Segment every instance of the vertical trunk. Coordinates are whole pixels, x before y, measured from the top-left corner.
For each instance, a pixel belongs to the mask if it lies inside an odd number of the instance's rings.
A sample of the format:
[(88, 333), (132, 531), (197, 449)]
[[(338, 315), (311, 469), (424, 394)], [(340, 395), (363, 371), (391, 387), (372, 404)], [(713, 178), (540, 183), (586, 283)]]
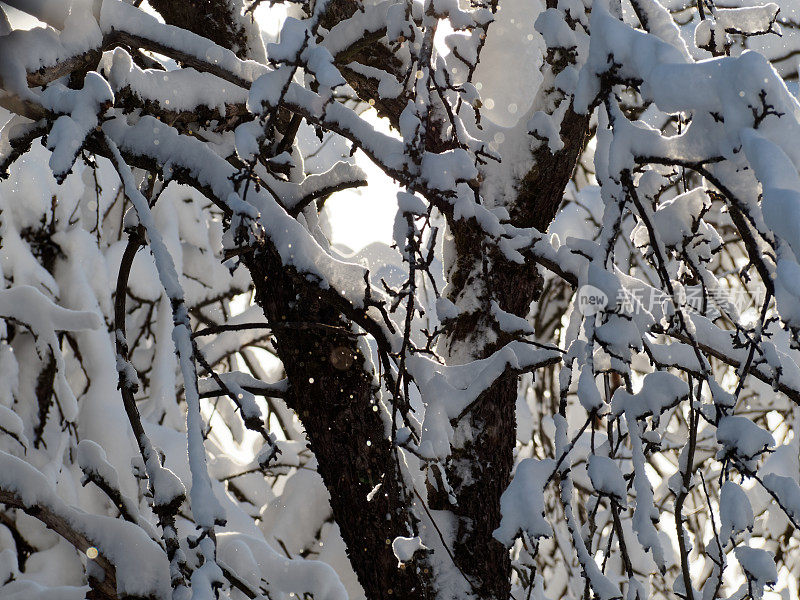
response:
[(351, 563), (369, 599), (431, 598), (426, 574), (413, 567), (400, 569), (390, 543), (396, 536), (411, 536), (409, 515), (396, 457), (385, 432), (385, 425), (375, 402), (373, 381), (364, 364), (365, 359), (347, 321), (309, 286), (298, 286), (281, 264), (279, 257), (267, 250), (256, 254), (246, 261), (256, 285), (256, 300), (271, 323), (288, 323), (294, 326), (276, 329), (277, 348), (289, 381), (288, 405), (299, 415), (318, 463), (318, 470), (330, 492), (333, 515), (340, 528)]
[[(457, 501), (451, 505), (446, 494), (431, 493), (432, 508), (452, 511), (458, 517), (458, 530), (453, 550), (457, 564), (469, 579), (477, 597), (483, 599), (506, 600), (510, 592), (510, 558), (507, 549), (492, 536), (500, 521), (500, 498), (510, 482), (516, 433), (515, 411), (517, 394), (517, 376), (507, 372), (494, 382), (455, 426), (459, 432), (446, 468), (448, 480)], [(503, 310), (525, 317), (539, 285), (537, 271), (529, 267), (497, 262), (499, 266), (491, 270), (488, 283), (479, 283), (461, 271), (453, 272), (451, 282), (453, 299), (470, 286), (484, 285)], [(511, 340), (499, 330), (487, 310), (464, 314), (456, 321), (444, 345), (450, 356), (457, 356), (462, 361), (484, 358)], [(465, 248), (481, 248), (478, 240), (472, 239), (475, 231), (457, 226), (454, 231), (460, 258), (467, 256)]]
[[(505, 600), (509, 597), (511, 568), (508, 550), (491, 535), (500, 523), (500, 497), (510, 482), (516, 434), (515, 408), (517, 393), (517, 377), (506, 373), (481, 395), (473, 407), (455, 427), (468, 434), (456, 436), (462, 441), (455, 446), (445, 471), (457, 501), (451, 506), (446, 494), (432, 493), (431, 500), (433, 508), (452, 511), (458, 517), (458, 531), (454, 554), (459, 567), (470, 580), (478, 598)], [(481, 240), (474, 227), (458, 221), (452, 228), (458, 259), (450, 277), (448, 292), (451, 300), (456, 301), (465, 292), (482, 287), (484, 304), (494, 298), (503, 310), (521, 317), (526, 317), (530, 306), (541, 290), (541, 280), (534, 266), (510, 263), (497, 255), (480, 257)], [(536, 153), (534, 166), (520, 184), (511, 214), (515, 225), (545, 230), (555, 216), (588, 132), (588, 118), (569, 110), (562, 123), (561, 134), (566, 146), (562, 151), (552, 155), (545, 147)], [(448, 354), (462, 361), (485, 358), (511, 339), (501, 332), (486, 309), (461, 315), (450, 330), (444, 344)], [(486, 275), (481, 271), (485, 260), (491, 267)]]
[(450, 505), (445, 494), (429, 494), (432, 508), (452, 511), (459, 521), (453, 551), (456, 563), (469, 580), (477, 598), (486, 599), (507, 600), (510, 592), (510, 555), (506, 548), (492, 537), (492, 533), (500, 524), (500, 497), (510, 483), (515, 433), (515, 406), (517, 386), (516, 376), (503, 375), (487, 390), (461, 425), (471, 432), (471, 439), (462, 446), (454, 448), (446, 470), (448, 481), (457, 500), (454, 505)]

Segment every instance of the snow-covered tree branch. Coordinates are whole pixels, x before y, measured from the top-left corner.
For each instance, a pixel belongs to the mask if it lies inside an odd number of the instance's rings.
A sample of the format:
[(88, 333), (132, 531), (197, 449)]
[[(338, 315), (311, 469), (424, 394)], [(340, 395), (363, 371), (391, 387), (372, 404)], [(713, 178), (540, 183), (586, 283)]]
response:
[[(662, 0), (369, 0), (269, 1), (3, 0), (0, 14), (0, 598), (79, 599), (525, 599), (798, 598), (800, 500), (800, 127), (796, 59), (800, 46), (799, 4)], [(334, 237), (329, 220), (341, 214), (364, 230), (377, 226), (345, 206), (357, 195), (396, 209), (391, 241), (350, 253)]]

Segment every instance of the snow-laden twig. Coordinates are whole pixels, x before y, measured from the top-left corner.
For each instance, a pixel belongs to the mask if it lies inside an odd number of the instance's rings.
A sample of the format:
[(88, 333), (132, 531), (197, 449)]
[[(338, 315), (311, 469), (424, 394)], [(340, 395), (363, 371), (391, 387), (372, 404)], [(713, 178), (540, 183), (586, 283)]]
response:
[(112, 160), (145, 233), (154, 258), (160, 281), (171, 303), (174, 323), (173, 337), (184, 381), (187, 409), (187, 432), (189, 461), (192, 477), (192, 483), (189, 494), (193, 514), (200, 534), (196, 543), (199, 547), (200, 564), (191, 575), (193, 598), (216, 598), (216, 589), (222, 584), (222, 574), (216, 562), (216, 548), (214, 527), (225, 523), (225, 513), (213, 491), (206, 463), (206, 454), (203, 438), (203, 425), (188, 311), (185, 304), (183, 291), (172, 258), (163, 241), (153, 219), (148, 202), (136, 186), (131, 172), (113, 141), (106, 135), (105, 140), (111, 153)]

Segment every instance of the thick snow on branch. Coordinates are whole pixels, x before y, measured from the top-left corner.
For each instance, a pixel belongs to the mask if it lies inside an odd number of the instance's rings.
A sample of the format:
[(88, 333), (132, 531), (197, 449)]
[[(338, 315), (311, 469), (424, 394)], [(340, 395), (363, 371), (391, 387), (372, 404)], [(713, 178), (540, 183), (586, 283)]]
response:
[(115, 566), (116, 588), (121, 595), (146, 597), (151, 596), (165, 600), (170, 597), (169, 574), (163, 552), (139, 527), (110, 517), (88, 514), (66, 504), (56, 493), (52, 485), (43, 474), (27, 463), (4, 452), (0, 452), (0, 501), (36, 516), (83, 552), (95, 547), (94, 557), (101, 556)]
[(449, 455), (454, 432), (451, 422), (461, 417), (486, 389), (490, 387), (507, 369), (521, 373), (557, 362), (561, 354), (555, 349), (541, 348), (529, 343), (515, 341), (508, 344), (487, 358), (456, 366), (440, 366), (420, 356), (410, 357), (408, 361), (409, 372), (414, 376), (425, 406), (425, 413), (419, 447), (420, 455), (428, 459), (444, 459)]
[(192, 512), (201, 535), (199, 542), (202, 559), (201, 566), (192, 573), (193, 598), (215, 598), (214, 587), (221, 582), (222, 574), (215, 560), (216, 550), (213, 534), (214, 526), (225, 524), (225, 513), (213, 490), (208, 471), (203, 435), (204, 424), (202, 420), (193, 343), (191, 339), (191, 328), (182, 288), (180, 284), (173, 260), (154, 221), (148, 202), (135, 185), (132, 174), (113, 141), (106, 137), (112, 156), (112, 161), (117, 169), (126, 194), (133, 204), (139, 221), (144, 228), (153, 254), (160, 281), (172, 307), (174, 328), (172, 336), (184, 382), (184, 387), (187, 404), (187, 429), (189, 464), (192, 477), (190, 496)]
[(176, 26), (159, 23), (155, 17), (121, 0), (103, 0), (100, 15), (99, 25), (103, 33), (118, 31), (142, 38), (164, 47), (175, 50), (199, 61), (208, 63), (231, 74), (244, 82), (252, 82), (267, 69), (262, 64), (251, 60), (243, 61), (232, 52), (199, 35)]
[(545, 518), (544, 490), (555, 468), (555, 462), (551, 459), (539, 461), (532, 459), (524, 459), (517, 467), (512, 483), (504, 493), (501, 500), (501, 508), (503, 516), (500, 526), (494, 533), (495, 537), (507, 546), (511, 546), (515, 538), (522, 532), (534, 539), (552, 535), (552, 529)]

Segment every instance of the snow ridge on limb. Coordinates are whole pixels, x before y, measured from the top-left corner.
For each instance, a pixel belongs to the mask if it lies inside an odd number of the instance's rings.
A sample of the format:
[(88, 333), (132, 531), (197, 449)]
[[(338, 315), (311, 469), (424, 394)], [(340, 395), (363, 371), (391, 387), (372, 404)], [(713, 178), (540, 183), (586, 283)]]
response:
[(212, 488), (206, 464), (206, 452), (203, 439), (204, 422), (201, 416), (194, 348), (191, 339), (191, 329), (183, 291), (171, 256), (163, 241), (154, 221), (147, 201), (136, 186), (131, 172), (113, 141), (108, 136), (104, 139), (111, 153), (112, 160), (124, 187), (126, 194), (133, 204), (139, 223), (143, 226), (154, 258), (160, 281), (172, 306), (174, 327), (172, 335), (180, 365), (188, 408), (186, 425), (187, 429), (189, 462), (192, 480), (189, 496), (193, 515), (200, 533), (197, 543), (201, 557), (200, 566), (191, 575), (193, 598), (206, 599), (216, 598), (215, 589), (220, 586), (224, 579), (216, 560), (216, 547), (214, 527), (225, 524), (225, 513)]
[(56, 335), (57, 331), (79, 331), (89, 329), (98, 329), (102, 324), (96, 313), (74, 311), (59, 307), (36, 288), (29, 286), (16, 286), (9, 289), (0, 290), (0, 316), (10, 322), (15, 322), (33, 332), (38, 354), (43, 358), (50, 356), (55, 360), (56, 384), (62, 397), (62, 408), (66, 420), (74, 422), (78, 413), (77, 401), (66, 378), (64, 358)]
[(95, 548), (95, 560), (112, 580), (106, 583), (114, 586), (112, 593), (122, 596), (151, 597), (165, 600), (170, 597), (169, 572), (163, 551), (138, 526), (109, 517), (89, 514), (68, 505), (56, 493), (52, 485), (43, 474), (25, 461), (0, 451), (0, 500), (5, 504), (17, 507), (39, 519), (53, 529), (82, 552)]

